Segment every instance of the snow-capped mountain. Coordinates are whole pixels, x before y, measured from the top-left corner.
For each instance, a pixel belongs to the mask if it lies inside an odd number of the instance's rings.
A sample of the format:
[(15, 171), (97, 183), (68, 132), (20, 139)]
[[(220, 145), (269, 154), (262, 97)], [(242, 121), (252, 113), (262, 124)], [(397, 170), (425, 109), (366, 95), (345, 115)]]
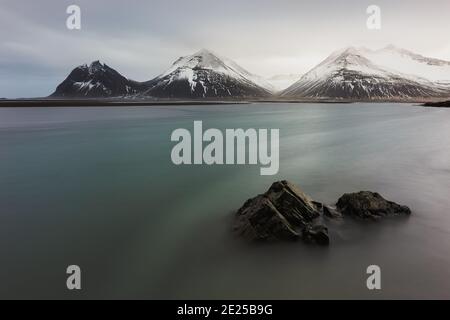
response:
[(402, 99), (436, 97), (444, 96), (449, 94), (449, 88), (445, 84), (445, 79), (450, 80), (449, 62), (423, 57), (402, 49), (398, 49), (393, 46), (389, 46), (380, 50), (371, 50), (364, 48), (357, 48), (351, 47), (336, 51), (302, 77), (295, 83), (280, 94), (284, 97), (295, 97), (345, 99), (362, 99), (366, 100), (379, 99)]
[(262, 97), (271, 95), (273, 87), (262, 78), (252, 74), (241, 67), (231, 60), (221, 57), (207, 50), (203, 49), (189, 56), (179, 58), (167, 71), (151, 81), (153, 84), (151, 88), (141, 94), (145, 96), (175, 98), (198, 98), (251, 97)]
[(115, 70), (104, 64), (99, 61), (94, 61), (89, 65), (85, 64), (75, 68), (63, 82), (57, 87), (55, 92), (50, 96), (55, 97), (71, 97), (82, 98), (105, 97), (112, 97), (132, 95), (142, 91), (146, 88), (146, 83), (140, 83), (126, 78)]
[[(336, 51), (294, 83), (279, 93), (282, 98), (322, 98), (337, 99), (386, 100), (412, 99), (434, 97), (450, 97), (450, 61), (429, 58), (391, 45), (379, 50), (350, 47)], [(128, 79), (107, 65), (97, 61), (77, 67), (69, 75), (57, 88), (51, 97), (90, 98), (121, 97), (134, 98), (257, 98), (270, 97), (275, 92), (293, 82), (297, 75), (278, 75), (266, 80), (247, 71), (234, 62), (203, 49), (192, 55), (179, 58), (167, 71), (152, 80), (145, 82), (139, 82)]]
[(280, 75), (275, 75), (271, 77), (266, 78), (266, 81), (272, 85), (277, 92), (281, 91), (287, 88), (298, 80), (301, 76), (300, 74), (278, 74)]

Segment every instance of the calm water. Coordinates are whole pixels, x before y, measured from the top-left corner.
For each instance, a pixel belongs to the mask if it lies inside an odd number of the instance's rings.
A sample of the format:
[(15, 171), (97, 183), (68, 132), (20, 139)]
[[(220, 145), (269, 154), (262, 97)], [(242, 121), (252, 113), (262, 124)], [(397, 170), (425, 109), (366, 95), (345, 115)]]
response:
[[(406, 104), (255, 104), (251, 105), (112, 108), (38, 108), (0, 109), (0, 298), (351, 298), (450, 298), (450, 110), (418, 107)], [(249, 244), (233, 237), (230, 227), (232, 213), (248, 198), (266, 190), (271, 182), (289, 178), (317, 200), (333, 204), (344, 192), (367, 190), (378, 191), (386, 197), (411, 207), (414, 214), (409, 218), (391, 219), (375, 223), (335, 222), (331, 233), (332, 243), (329, 248), (320, 248), (299, 243), (277, 244)], [(203, 120), (204, 127), (227, 128), (280, 128), (280, 171), (277, 176), (260, 177), (258, 166), (174, 166), (170, 160), (170, 134), (176, 127), (192, 128), (193, 120)], [(71, 264), (81, 265), (82, 273), (82, 292), (66, 291), (66, 267)], [(382, 268), (382, 290), (375, 292), (366, 290), (366, 266), (376, 264)]]

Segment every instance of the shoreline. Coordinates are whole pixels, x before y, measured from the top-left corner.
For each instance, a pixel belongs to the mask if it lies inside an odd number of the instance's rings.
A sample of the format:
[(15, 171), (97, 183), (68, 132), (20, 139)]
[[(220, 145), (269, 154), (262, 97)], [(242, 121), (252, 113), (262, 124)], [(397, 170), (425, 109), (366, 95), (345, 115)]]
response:
[(225, 104), (246, 104), (251, 103), (246, 101), (191, 101), (185, 100), (149, 101), (122, 101), (103, 99), (68, 99), (64, 100), (54, 99), (6, 99), (4, 100), (0, 100), (0, 108), (9, 108), (32, 107), (122, 107), (145, 106), (154, 106), (198, 105)]
[(33, 99), (0, 99), (0, 108), (40, 107), (122, 107), (145, 106), (166, 106), (189, 105), (230, 105), (241, 104), (264, 103), (313, 103), (336, 104), (359, 103), (414, 103), (424, 106), (430, 103), (439, 103), (442, 101), (407, 100), (403, 101), (399, 100), (333, 100), (320, 99), (318, 100), (310, 99), (295, 99), (291, 100), (277, 99), (270, 99), (266, 100), (262, 99), (234, 100), (146, 100), (92, 99), (56, 99), (37, 98)]

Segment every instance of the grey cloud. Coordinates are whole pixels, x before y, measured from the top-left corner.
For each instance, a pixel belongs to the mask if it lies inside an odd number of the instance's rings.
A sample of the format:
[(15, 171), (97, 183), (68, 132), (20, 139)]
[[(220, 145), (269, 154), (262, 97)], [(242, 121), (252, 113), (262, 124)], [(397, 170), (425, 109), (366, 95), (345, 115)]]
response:
[[(338, 48), (349, 45), (379, 47), (392, 43), (427, 55), (450, 59), (450, 46), (444, 35), (450, 34), (450, 25), (447, 18), (450, 7), (449, 0), (422, 1), (376, 1), (382, 8), (383, 25), (379, 32), (368, 31), (365, 27), (366, 14), (365, 10), (372, 1), (351, 0), (335, 2), (321, 0), (311, 1), (289, 0), (197, 0), (185, 1), (177, 0), (129, 1), (105, 0), (50, 1), (3, 0), (0, 9), (0, 97), (48, 95), (61, 80), (77, 65), (99, 59), (107, 63), (126, 76), (138, 80), (147, 80), (159, 74), (181, 55), (189, 54), (203, 47), (211, 49), (234, 60), (253, 72), (267, 76), (279, 73), (303, 73)], [(82, 9), (82, 31), (70, 31), (65, 28), (66, 6), (77, 3)]]

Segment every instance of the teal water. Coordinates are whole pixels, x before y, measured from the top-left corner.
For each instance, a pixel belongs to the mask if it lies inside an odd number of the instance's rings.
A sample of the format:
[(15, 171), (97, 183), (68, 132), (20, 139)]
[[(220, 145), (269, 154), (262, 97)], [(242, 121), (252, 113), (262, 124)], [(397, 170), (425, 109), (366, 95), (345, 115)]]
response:
[[(233, 105), (101, 108), (0, 108), (0, 298), (289, 298), (450, 298), (450, 110), (426, 108), (405, 104), (253, 104)], [(407, 219), (392, 219), (370, 224), (351, 222), (334, 222), (329, 249), (299, 244), (248, 244), (233, 236), (230, 225), (233, 212), (248, 198), (265, 191), (272, 182), (281, 179), (290, 179), (318, 201), (334, 203), (342, 193), (363, 190), (377, 191), (388, 198), (411, 207), (414, 215)], [(177, 128), (192, 128), (194, 120), (203, 120), (204, 128), (280, 128), (280, 172), (275, 176), (259, 176), (259, 166), (174, 166), (170, 159), (171, 148), (170, 133)], [(70, 292), (66, 289), (66, 266), (78, 264), (82, 271), (82, 291)], [(382, 290), (373, 292), (366, 289), (366, 267), (372, 264), (380, 265), (382, 272)]]

